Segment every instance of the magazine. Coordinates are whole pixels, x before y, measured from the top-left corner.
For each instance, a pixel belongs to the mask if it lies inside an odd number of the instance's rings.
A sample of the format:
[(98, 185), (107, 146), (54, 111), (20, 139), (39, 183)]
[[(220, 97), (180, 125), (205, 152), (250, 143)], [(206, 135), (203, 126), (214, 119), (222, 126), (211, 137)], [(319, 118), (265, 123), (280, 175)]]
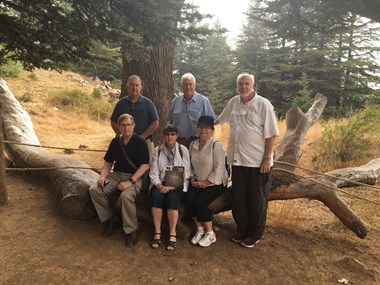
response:
[(176, 189), (179, 188), (183, 189), (184, 179), (184, 167), (182, 166), (167, 166), (165, 172), (165, 176), (164, 180), (165, 182), (165, 186), (170, 190)]

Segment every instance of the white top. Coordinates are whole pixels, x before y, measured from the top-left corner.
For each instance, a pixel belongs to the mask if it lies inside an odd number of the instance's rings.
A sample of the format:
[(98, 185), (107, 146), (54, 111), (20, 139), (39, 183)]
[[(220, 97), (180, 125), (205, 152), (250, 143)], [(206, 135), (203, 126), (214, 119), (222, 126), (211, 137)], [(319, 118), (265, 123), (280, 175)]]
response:
[[(187, 192), (189, 181), (188, 183), (188, 179), (191, 175), (191, 169), (189, 153), (188, 149), (184, 146), (176, 143), (172, 151), (174, 152), (174, 159), (171, 163), (170, 159), (169, 151), (164, 143), (160, 146), (155, 147), (153, 156), (153, 160), (151, 165), (149, 175), (152, 185), (162, 184), (164, 180), (166, 167), (171, 165), (178, 166), (184, 166), (185, 170), (184, 185), (183, 191)], [(182, 153), (182, 158), (178, 148), (181, 147)], [(159, 148), (161, 148), (160, 155), (158, 158)]]
[(227, 171), (225, 167), (225, 154), (222, 143), (216, 140), (212, 136), (206, 143), (200, 151), (199, 148), (199, 139), (194, 141), (190, 145), (189, 150), (191, 158), (191, 162), (193, 174), (199, 181), (207, 180), (211, 182), (211, 185), (218, 185), (222, 184), (225, 186), (227, 183), (228, 176)]
[[(226, 122), (230, 122), (230, 131), (227, 155), (228, 162), (235, 166), (256, 167), (260, 167), (264, 155), (265, 147), (265, 139), (279, 135), (279, 131), (277, 125), (277, 121), (272, 104), (265, 98), (255, 94), (252, 100), (245, 103), (242, 102), (239, 95), (237, 95), (231, 99), (217, 119), (217, 122), (222, 124)], [(270, 162), (271, 167), (273, 164), (273, 156)]]

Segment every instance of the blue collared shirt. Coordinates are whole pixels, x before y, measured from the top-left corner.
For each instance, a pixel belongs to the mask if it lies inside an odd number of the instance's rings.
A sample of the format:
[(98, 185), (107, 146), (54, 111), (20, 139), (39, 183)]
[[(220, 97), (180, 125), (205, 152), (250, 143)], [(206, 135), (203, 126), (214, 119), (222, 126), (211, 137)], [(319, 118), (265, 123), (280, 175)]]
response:
[(177, 127), (179, 137), (182, 138), (198, 137), (197, 125), (199, 117), (204, 116), (212, 116), (215, 120), (215, 115), (210, 102), (208, 98), (196, 92), (195, 92), (191, 99), (187, 103), (183, 95), (175, 97), (172, 101), (166, 119)]
[(121, 98), (117, 103), (110, 118), (112, 122), (117, 123), (119, 116), (126, 113), (130, 114), (134, 118), (135, 126), (134, 132), (140, 135), (146, 130), (153, 121), (159, 120), (156, 108), (151, 100), (145, 96), (139, 95), (136, 102), (134, 104), (130, 99), (129, 94), (128, 96)]

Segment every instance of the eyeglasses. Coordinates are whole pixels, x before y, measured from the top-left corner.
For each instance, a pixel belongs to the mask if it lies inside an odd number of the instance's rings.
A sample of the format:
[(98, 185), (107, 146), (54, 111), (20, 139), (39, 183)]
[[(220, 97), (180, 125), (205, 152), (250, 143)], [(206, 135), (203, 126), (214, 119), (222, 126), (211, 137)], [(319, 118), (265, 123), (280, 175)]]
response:
[(210, 129), (211, 131), (212, 127), (205, 125), (198, 125), (197, 127), (201, 129)]
[(131, 123), (126, 123), (128, 124), (119, 124), (119, 126), (124, 128), (129, 127), (131, 127), (135, 125)]
[(175, 136), (178, 134), (174, 132), (168, 132), (163, 134), (166, 136)]

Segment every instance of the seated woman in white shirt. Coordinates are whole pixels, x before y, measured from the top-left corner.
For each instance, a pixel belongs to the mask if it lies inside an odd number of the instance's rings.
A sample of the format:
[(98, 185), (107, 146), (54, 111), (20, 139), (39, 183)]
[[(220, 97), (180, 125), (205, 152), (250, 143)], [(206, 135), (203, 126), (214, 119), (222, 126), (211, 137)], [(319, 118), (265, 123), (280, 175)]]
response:
[(191, 143), (189, 149), (193, 174), (186, 198), (188, 213), (192, 217), (194, 222), (197, 227), (197, 233), (191, 238), (191, 243), (195, 245), (198, 244), (203, 247), (207, 247), (216, 241), (216, 236), (212, 227), (212, 217), (211, 212), (208, 207), (210, 203), (223, 193), (224, 187), (227, 183), (228, 175), (225, 166), (225, 154), (222, 143), (218, 141), (213, 137), (214, 131), (214, 119), (210, 116), (200, 116), (197, 127), (199, 134), (199, 139)]
[[(180, 201), (183, 197), (184, 192), (186, 192), (188, 187), (188, 180), (191, 174), (190, 162), (188, 149), (184, 146), (179, 144), (176, 142), (178, 137), (176, 126), (169, 124), (163, 128), (164, 139), (164, 143), (161, 145), (155, 148), (149, 175), (151, 182), (153, 185), (150, 191), (151, 209), (155, 232), (151, 244), (152, 248), (157, 249), (161, 244), (161, 226), (163, 211), (166, 208), (169, 225), (169, 239), (167, 245), (167, 250), (175, 250), (177, 245), (176, 232), (176, 228), (179, 214), (178, 211)], [(183, 184), (175, 187), (170, 187), (165, 181), (165, 176), (167, 169), (174, 166), (183, 166)]]

